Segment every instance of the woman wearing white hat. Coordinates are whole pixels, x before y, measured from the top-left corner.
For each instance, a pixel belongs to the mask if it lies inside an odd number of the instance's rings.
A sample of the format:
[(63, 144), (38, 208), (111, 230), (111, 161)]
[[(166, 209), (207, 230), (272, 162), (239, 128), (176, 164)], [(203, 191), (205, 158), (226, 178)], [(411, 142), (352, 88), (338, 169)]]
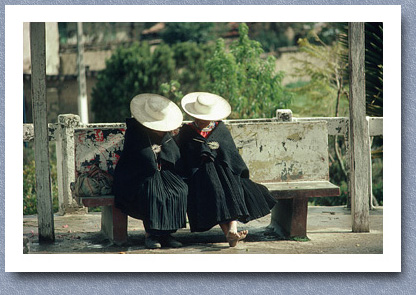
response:
[(165, 97), (154, 94), (140, 94), (131, 99), (130, 108), (133, 117), (125, 120), (127, 126), (123, 151), (115, 169), (113, 189), (115, 197), (115, 205), (128, 215), (142, 220), (146, 231), (145, 244), (147, 248), (155, 249), (163, 246), (172, 247), (179, 247), (183, 245), (171, 236), (177, 229), (186, 227), (187, 186), (177, 172), (180, 159), (180, 152), (169, 131), (176, 129), (182, 124), (183, 117), (180, 108)]
[(237, 226), (237, 221), (246, 222), (269, 214), (275, 203), (275, 201), (265, 186), (255, 183), (249, 179), (249, 170), (238, 152), (230, 133), (221, 120), (226, 118), (231, 112), (231, 108), (227, 101), (218, 95), (204, 92), (196, 92), (185, 95), (180, 104), (186, 113), (194, 118), (194, 122), (183, 126), (179, 133), (179, 144), (185, 168), (189, 192), (188, 197), (188, 215), (191, 231), (196, 232), (207, 231), (218, 223), (223, 231), (230, 246), (233, 247), (248, 234), (248, 230), (238, 231)]

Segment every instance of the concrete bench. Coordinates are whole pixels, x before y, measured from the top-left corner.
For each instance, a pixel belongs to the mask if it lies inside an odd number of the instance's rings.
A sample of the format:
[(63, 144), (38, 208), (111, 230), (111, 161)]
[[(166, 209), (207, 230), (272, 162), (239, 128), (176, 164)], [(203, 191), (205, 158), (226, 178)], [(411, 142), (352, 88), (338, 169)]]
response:
[(323, 121), (311, 121), (309, 122), (287, 122), (251, 123), (231, 124), (230, 129), (237, 147), (250, 170), (250, 178), (254, 181), (262, 183), (267, 187), (278, 202), (272, 210), (270, 227), (278, 232), (281, 227), (288, 237), (306, 237), (308, 201), (309, 197), (327, 197), (340, 195), (340, 188), (329, 182), (328, 141), (327, 123)]
[[(277, 122), (273, 120), (255, 120), (249, 121), (232, 120), (224, 122), (230, 130), (239, 151), (250, 170), (250, 178), (267, 186), (278, 202), (272, 211), (272, 221), (269, 227), (276, 230), (282, 228), (288, 237), (306, 237), (308, 201), (309, 197), (318, 197), (337, 196), (341, 193), (339, 187), (329, 182), (328, 147), (328, 138), (327, 123), (323, 121), (297, 122)], [(76, 176), (95, 164), (112, 175), (123, 146), (125, 126), (118, 123), (119, 127), (75, 128), (74, 132), (75, 154), (75, 164)], [(101, 230), (116, 244), (123, 244), (127, 239), (127, 216), (114, 207), (114, 196), (108, 196), (83, 197), (76, 201), (87, 207), (96, 206), (102, 206)]]

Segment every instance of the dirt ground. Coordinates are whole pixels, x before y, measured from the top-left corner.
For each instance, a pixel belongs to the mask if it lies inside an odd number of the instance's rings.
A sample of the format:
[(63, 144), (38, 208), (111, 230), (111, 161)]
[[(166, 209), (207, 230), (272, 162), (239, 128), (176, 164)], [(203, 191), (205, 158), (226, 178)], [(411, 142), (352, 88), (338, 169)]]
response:
[(270, 215), (246, 224), (239, 224), (239, 229), (246, 229), (250, 232), (246, 239), (233, 248), (230, 248), (218, 226), (204, 233), (190, 233), (189, 229), (182, 229), (173, 235), (183, 243), (184, 247), (176, 249), (165, 248), (154, 250), (144, 249), (144, 230), (141, 221), (129, 218), (128, 232), (129, 236), (128, 242), (123, 246), (113, 245), (100, 231), (100, 213), (77, 214), (60, 216), (56, 215), (54, 219), (55, 231), (55, 242), (50, 244), (39, 244), (37, 230), (37, 216), (24, 216), (24, 242), (27, 246), (26, 251), (30, 254), (43, 253), (105, 253), (140, 254), (156, 253), (183, 254), (311, 254), (383, 254), (383, 207), (378, 207), (370, 211), (370, 233), (353, 233), (351, 229), (351, 212), (346, 208), (338, 206), (334, 207), (309, 207), (307, 236), (310, 240), (280, 240), (267, 229), (270, 222)]

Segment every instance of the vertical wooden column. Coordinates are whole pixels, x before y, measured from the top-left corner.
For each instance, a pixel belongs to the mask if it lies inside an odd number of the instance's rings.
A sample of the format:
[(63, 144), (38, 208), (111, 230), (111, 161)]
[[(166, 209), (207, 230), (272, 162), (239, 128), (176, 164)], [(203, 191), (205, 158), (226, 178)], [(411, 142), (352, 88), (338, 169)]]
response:
[(368, 149), (369, 145), (368, 140), (368, 124), (366, 118), (365, 79), (365, 42), (364, 23), (349, 23), (349, 55), (350, 103), (349, 107), (350, 115), (350, 128), (349, 132), (350, 150), (350, 180), (351, 184), (350, 189), (351, 198), (352, 232), (369, 232), (369, 190), (368, 186), (369, 180), (369, 156)]
[(53, 212), (51, 190), (49, 155), (49, 142), (48, 133), (47, 110), (46, 87), (46, 60), (45, 37), (45, 23), (30, 23), (30, 30), (31, 69), (32, 72), (31, 79), (31, 91), (33, 107), (34, 134), (35, 154), (36, 189), (37, 201), (38, 223), (39, 242), (51, 242), (55, 241)]
[(77, 56), (78, 78), (78, 110), (82, 123), (87, 124), (89, 120), (88, 115), (88, 105), (86, 81), (86, 77), (84, 59), (84, 46), (83, 29), (83, 25), (80, 21), (77, 24)]

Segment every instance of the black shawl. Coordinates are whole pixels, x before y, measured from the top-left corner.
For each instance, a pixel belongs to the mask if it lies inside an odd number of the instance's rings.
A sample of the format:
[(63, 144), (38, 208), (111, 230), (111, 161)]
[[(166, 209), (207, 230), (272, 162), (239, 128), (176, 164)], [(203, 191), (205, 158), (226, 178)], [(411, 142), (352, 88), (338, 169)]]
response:
[[(125, 197), (130, 198), (136, 195), (140, 187), (147, 178), (152, 177), (158, 168), (154, 153), (151, 146), (149, 130), (134, 119), (129, 117), (126, 121), (127, 128), (125, 135), (124, 148), (115, 169), (114, 176), (113, 191), (116, 197)], [(159, 158), (163, 169), (176, 170), (180, 156), (179, 148), (170, 133), (167, 131), (161, 142), (162, 146)]]
[(206, 139), (202, 136), (190, 125), (183, 125), (179, 133), (179, 143), (186, 173), (186, 177), (191, 177), (196, 171), (205, 159), (209, 159), (217, 164), (226, 165), (230, 168), (235, 175), (238, 175), (243, 178), (249, 178), (249, 172), (248, 168), (244, 162), (236, 147), (230, 132), (221, 120)]

